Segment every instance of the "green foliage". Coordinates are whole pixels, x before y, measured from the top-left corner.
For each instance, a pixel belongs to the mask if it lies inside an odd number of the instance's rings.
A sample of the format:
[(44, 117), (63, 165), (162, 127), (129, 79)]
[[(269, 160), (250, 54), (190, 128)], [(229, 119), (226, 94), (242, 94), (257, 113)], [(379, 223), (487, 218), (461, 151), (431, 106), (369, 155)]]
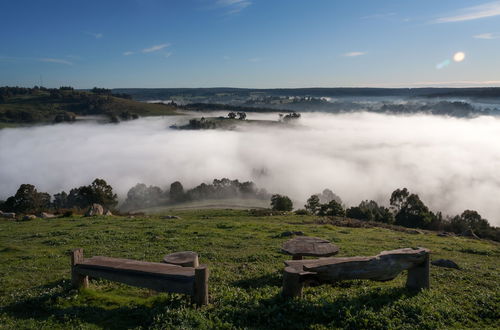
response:
[(320, 204), (319, 210), (318, 210), (317, 214), (321, 216), (338, 216), (342, 217), (346, 215), (345, 213), (345, 209), (343, 207), (340, 203), (333, 199), (329, 202), (324, 204)]
[(186, 198), (186, 194), (185, 196), (183, 185), (178, 181), (174, 182), (170, 185), (170, 190), (169, 195), (171, 200), (176, 202), (180, 202), (185, 200)]
[(391, 224), (395, 221), (394, 217), (392, 213), (388, 208), (378, 205), (375, 201), (371, 200), (372, 201), (362, 201), (358, 206), (350, 208), (346, 210), (346, 216), (351, 218), (368, 221), (373, 221), (386, 223)]
[(275, 194), (271, 196), (271, 206), (272, 210), (281, 211), (291, 211), (293, 208), (293, 203), (289, 197), (288, 196), (284, 196), (277, 194)]
[(304, 208), (313, 214), (316, 214), (318, 211), (320, 207), (320, 201), (318, 195), (311, 195), (313, 196), (309, 197), (306, 203), (306, 205), (304, 205)]
[(48, 209), (50, 206), (50, 201), (51, 197), (48, 193), (38, 192), (34, 185), (28, 184), (21, 184), (15, 195), (8, 198), (2, 206), (5, 211), (20, 213), (34, 213)]
[(75, 90), (71, 87), (63, 87), (58, 89), (7, 87), (0, 87), (0, 127), (6, 124), (30, 124), (44, 122), (48, 123), (55, 122), (74, 121), (76, 115), (105, 115), (111, 118), (123, 116), (133, 119), (139, 116), (158, 115), (170, 115), (175, 114), (175, 107), (170, 105), (144, 103), (131, 100), (129, 95), (123, 94), (112, 95), (110, 90), (97, 88), (90, 91)]
[[(254, 217), (246, 211), (222, 210), (193, 210), (174, 213), (182, 218), (165, 221), (158, 216), (128, 218), (122, 217), (41, 219), (34, 222), (15, 222), (0, 218), (0, 327), (8, 329), (60, 329), (83, 328), (157, 329), (192, 328), (223, 329), (329, 329), (333, 328), (376, 329), (499, 328), (500, 273), (497, 265), (500, 254), (499, 246), (490, 242), (456, 237), (439, 237), (434, 234), (413, 235), (379, 228), (348, 228), (314, 224), (315, 216), (297, 215)], [(431, 266), (431, 289), (420, 292), (407, 291), (404, 287), (406, 273), (389, 282), (345, 281), (334, 284), (305, 287), (303, 299), (287, 301), (280, 298), (283, 262), (289, 258), (280, 252), (280, 247), (288, 238), (273, 238), (284, 231), (303, 231), (306, 235), (326, 238), (341, 247), (339, 256), (372, 255), (384, 250), (421, 245), (432, 250), (432, 259), (452, 259), (462, 267), (461, 271)], [(210, 268), (209, 286), (210, 304), (202, 308), (193, 307), (186, 296), (175, 294), (153, 293), (148, 290), (102, 280), (91, 280), (89, 289), (78, 291), (71, 289), (68, 250), (83, 246), (86, 257), (100, 255), (160, 262), (164, 254), (190, 249), (200, 253), (200, 261)]]

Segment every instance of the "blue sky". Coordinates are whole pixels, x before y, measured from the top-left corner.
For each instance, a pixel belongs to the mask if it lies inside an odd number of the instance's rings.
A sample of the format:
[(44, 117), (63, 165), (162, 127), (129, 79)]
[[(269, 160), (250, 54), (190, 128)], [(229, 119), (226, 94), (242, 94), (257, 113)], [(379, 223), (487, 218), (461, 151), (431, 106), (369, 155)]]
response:
[[(351, 86), (389, 87), (454, 86), (500, 86), (500, 1), (454, 0), (178, 0), (85, 0), (1, 0), (0, 5), (0, 85), (34, 86), (40, 84), (40, 76), (47, 87), (70, 85), (78, 88), (101, 87), (214, 87), (218, 86), (264, 88), (279, 87), (328, 87)], [(461, 52), (466, 56), (461, 62), (453, 60), (455, 54)]]

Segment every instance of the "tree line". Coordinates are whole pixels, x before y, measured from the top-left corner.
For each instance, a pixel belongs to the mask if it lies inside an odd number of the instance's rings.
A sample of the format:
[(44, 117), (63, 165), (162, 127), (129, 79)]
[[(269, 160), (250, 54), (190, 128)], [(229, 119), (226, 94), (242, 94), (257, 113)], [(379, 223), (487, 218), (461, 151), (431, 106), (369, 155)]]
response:
[[(364, 200), (357, 206), (345, 207), (339, 197), (335, 195), (328, 189), (321, 194), (315, 194), (308, 198), (303, 210), (296, 210), (297, 214), (309, 214), (321, 216), (329, 216), (344, 217), (367, 221), (371, 221), (402, 226), (409, 228), (413, 228), (452, 232), (458, 234), (463, 234), (470, 231), (479, 237), (500, 241), (500, 228), (492, 226), (476, 210), (465, 210), (461, 214), (453, 216), (445, 216), (440, 212), (433, 213), (417, 194), (411, 193), (406, 187), (392, 192), (389, 202), (390, 207), (383, 206), (372, 200)], [(293, 203), (289, 197), (276, 194), (271, 197), (271, 206), (272, 210), (287, 211), (293, 210)]]
[[(500, 228), (492, 226), (476, 210), (466, 210), (455, 216), (445, 216), (440, 212), (432, 212), (420, 198), (418, 194), (412, 193), (406, 187), (392, 192), (388, 208), (372, 200), (363, 200), (358, 206), (346, 207), (340, 198), (330, 190), (326, 189), (321, 193), (311, 195), (307, 200), (304, 209), (295, 210), (295, 213), (323, 216), (344, 217), (414, 228), (444, 231), (460, 234), (469, 231), (480, 237), (500, 241)], [(292, 200), (288, 196), (277, 194), (271, 195), (264, 189), (260, 189), (251, 181), (242, 182), (225, 178), (212, 180), (212, 183), (203, 183), (193, 188), (185, 190), (181, 182), (176, 181), (169, 185), (169, 189), (164, 190), (156, 186), (148, 186), (142, 183), (138, 183), (128, 191), (126, 199), (119, 209), (124, 211), (159, 206), (167, 206), (185, 202), (212, 199), (243, 198), (250, 198), (270, 200), (271, 209), (278, 211), (290, 211), (294, 209)], [(14, 195), (0, 202), (0, 211), (27, 214), (49, 211), (60, 213), (69, 210), (82, 210), (95, 203), (101, 204), (107, 209), (114, 209), (118, 204), (118, 199), (112, 188), (105, 180), (97, 178), (90, 184), (71, 189), (68, 193), (63, 191), (52, 196), (46, 192), (39, 192), (33, 184), (22, 184)]]

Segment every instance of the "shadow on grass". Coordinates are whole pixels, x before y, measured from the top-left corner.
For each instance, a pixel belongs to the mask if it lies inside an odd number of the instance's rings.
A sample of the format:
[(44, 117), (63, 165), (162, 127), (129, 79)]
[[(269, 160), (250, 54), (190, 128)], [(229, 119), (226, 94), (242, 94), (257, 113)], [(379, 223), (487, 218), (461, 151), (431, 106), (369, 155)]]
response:
[(374, 289), (369, 292), (352, 296), (343, 296), (335, 298), (320, 297), (316, 300), (311, 300), (310, 293), (306, 293), (305, 297), (291, 300), (285, 300), (279, 295), (269, 299), (260, 300), (258, 304), (242, 305), (233, 305), (232, 320), (233, 326), (240, 327), (282, 329), (296, 329), (307, 328), (315, 324), (319, 324), (333, 328), (371, 328), (370, 319), (365, 317), (366, 313), (377, 314), (385, 307), (394, 304), (401, 299), (411, 298), (419, 293), (415, 291), (410, 291), (405, 288), (391, 288), (387, 289)]
[(125, 306), (118, 306), (102, 299), (102, 306), (92, 306), (86, 302), (75, 302), (70, 300), (76, 299), (81, 293), (71, 287), (70, 281), (66, 280), (59, 280), (46, 285), (32, 288), (34, 292), (40, 292), (40, 294), (28, 297), (6, 306), (0, 308), (0, 313), (4, 313), (16, 319), (32, 319), (40, 321), (51, 319), (65, 323), (71, 320), (86, 323), (90, 323), (106, 329), (119, 329), (134, 328), (138, 326), (146, 326), (152, 323), (155, 317), (160, 314), (165, 312), (166, 308), (175, 309), (188, 304), (189, 298), (183, 297), (180, 299), (165, 300), (160, 298), (155, 299), (152, 304), (146, 305), (133, 303)]
[(244, 289), (252, 289), (259, 288), (267, 286), (272, 286), (281, 287), (282, 283), (282, 275), (277, 272), (275, 273), (269, 273), (256, 277), (242, 279), (232, 282), (233, 285)]

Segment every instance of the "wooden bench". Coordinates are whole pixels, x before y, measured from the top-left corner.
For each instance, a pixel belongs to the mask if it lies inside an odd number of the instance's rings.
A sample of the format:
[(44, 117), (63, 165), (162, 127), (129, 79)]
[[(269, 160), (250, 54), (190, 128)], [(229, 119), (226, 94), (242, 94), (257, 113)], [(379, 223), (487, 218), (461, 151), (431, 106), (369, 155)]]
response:
[(302, 295), (303, 284), (309, 281), (314, 281), (320, 283), (330, 283), (341, 280), (362, 279), (367, 279), (377, 281), (386, 281), (391, 280), (398, 276), (403, 270), (408, 270), (408, 275), (406, 283), (406, 287), (410, 289), (416, 289), (429, 288), (430, 284), (430, 250), (423, 248), (407, 248), (395, 250), (384, 251), (375, 256), (367, 257), (357, 257), (323, 258), (311, 260), (295, 260), (285, 261), (286, 267), (284, 271), (282, 295), (286, 298), (292, 298)]
[(208, 279), (209, 273), (208, 268), (204, 265), (196, 267), (184, 267), (168, 264), (98, 256), (88, 258), (84, 258), (83, 253), (83, 249), (79, 248), (72, 251), (71, 256), (71, 278), (72, 284), (75, 288), (88, 287), (88, 277), (99, 278), (103, 278), (112, 281), (124, 283), (129, 285), (151, 289), (160, 292), (166, 292), (186, 294), (191, 296), (194, 302), (198, 305), (204, 305), (208, 304)]

